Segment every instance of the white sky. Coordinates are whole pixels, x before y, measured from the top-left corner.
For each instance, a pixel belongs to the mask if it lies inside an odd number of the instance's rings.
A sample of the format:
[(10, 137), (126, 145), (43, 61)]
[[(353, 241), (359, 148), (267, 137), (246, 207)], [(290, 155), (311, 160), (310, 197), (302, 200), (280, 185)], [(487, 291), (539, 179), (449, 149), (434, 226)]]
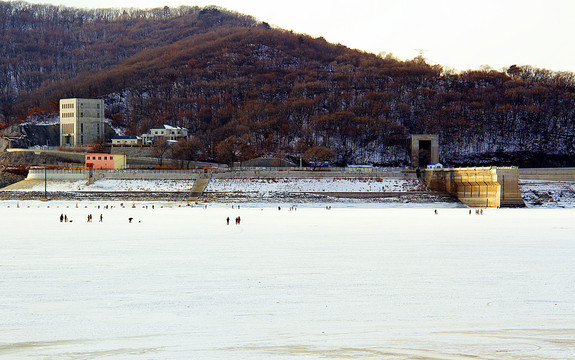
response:
[(216, 5), (253, 16), (274, 26), (318, 37), (323, 36), (326, 40), (374, 53), (387, 52), (403, 59), (411, 59), (418, 55), (418, 49), (422, 49), (429, 62), (460, 70), (476, 69), (483, 65), (488, 65), (497, 70), (512, 65), (531, 65), (558, 71), (565, 70), (575, 72), (575, 43), (572, 38), (575, 33), (575, 1), (571, 0), (388, 0), (322, 0), (318, 1), (302, 0), (278, 1), (260, 0), (141, 0), (137, 2), (125, 0), (33, 0), (32, 3), (50, 3), (82, 8), (135, 7), (148, 8), (185, 5)]

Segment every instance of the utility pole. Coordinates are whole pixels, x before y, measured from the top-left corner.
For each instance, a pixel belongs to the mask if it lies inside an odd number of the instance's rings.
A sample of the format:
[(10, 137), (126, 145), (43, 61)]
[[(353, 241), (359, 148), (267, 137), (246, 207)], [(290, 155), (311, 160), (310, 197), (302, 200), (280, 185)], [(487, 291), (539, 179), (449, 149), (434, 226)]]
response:
[(45, 184), (44, 189), (44, 199), (47, 200), (47, 169), (48, 168), (44, 167), (44, 181), (45, 179), (44, 186)]

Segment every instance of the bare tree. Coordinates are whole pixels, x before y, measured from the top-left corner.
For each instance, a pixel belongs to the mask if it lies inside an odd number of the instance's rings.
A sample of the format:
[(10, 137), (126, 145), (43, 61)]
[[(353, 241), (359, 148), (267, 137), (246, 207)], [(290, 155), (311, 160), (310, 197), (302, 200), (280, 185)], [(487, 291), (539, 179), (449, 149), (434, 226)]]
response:
[(163, 166), (163, 161), (168, 152), (172, 150), (172, 143), (162, 137), (158, 137), (155, 141), (152, 146), (152, 154), (153, 156), (158, 158), (159, 164), (159, 166)]
[(199, 159), (201, 155), (202, 151), (202, 145), (200, 141), (195, 136), (190, 138), (182, 139), (177, 142), (174, 147), (173, 152), (175, 158), (181, 161), (181, 165), (185, 162), (187, 168), (189, 168), (190, 161), (194, 161)]

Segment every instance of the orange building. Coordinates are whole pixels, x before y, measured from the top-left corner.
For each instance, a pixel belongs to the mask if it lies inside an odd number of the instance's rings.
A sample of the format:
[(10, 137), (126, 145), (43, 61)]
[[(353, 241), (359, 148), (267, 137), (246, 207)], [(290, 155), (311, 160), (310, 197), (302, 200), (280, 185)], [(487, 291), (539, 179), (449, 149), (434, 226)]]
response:
[(85, 154), (85, 164), (86, 168), (97, 169), (124, 169), (126, 166), (126, 156), (117, 154)]

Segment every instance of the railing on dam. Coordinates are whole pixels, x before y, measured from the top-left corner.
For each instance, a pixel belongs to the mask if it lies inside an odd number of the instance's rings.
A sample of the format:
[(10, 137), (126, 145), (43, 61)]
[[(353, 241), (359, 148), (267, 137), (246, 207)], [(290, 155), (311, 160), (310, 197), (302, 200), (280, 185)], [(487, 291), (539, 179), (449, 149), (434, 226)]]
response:
[(569, 168), (525, 168), (519, 169), (519, 176), (520, 180), (532, 180), (555, 181), (575, 181), (575, 168), (571, 167)]
[(312, 177), (316, 178), (323, 177), (370, 177), (393, 178), (416, 178), (415, 171), (402, 168), (355, 167), (336, 167), (322, 168), (302, 167), (244, 167), (240, 168), (234, 168), (224, 171), (215, 171), (213, 177), (216, 178), (248, 178), (267, 177), (290, 178), (307, 178)]
[(178, 170), (156, 169), (141, 169), (107, 170), (99, 169), (97, 170), (92, 170), (91, 176), (97, 179), (101, 178), (114, 179), (147, 179), (154, 180), (159, 179), (182, 180), (196, 179), (202, 171), (200, 170)]
[(330, 178), (338, 177), (361, 178), (399, 178), (416, 179), (416, 171), (399, 168), (332, 168), (327, 169), (297, 168), (247, 168), (226, 170), (214, 169), (175, 170), (163, 169), (125, 169), (121, 170), (85, 169), (45, 169), (40, 166), (29, 169), (28, 180), (42, 180), (46, 179), (54, 181), (73, 181), (84, 180), (90, 182), (102, 179), (137, 180), (159, 180), (163, 179), (180, 180), (197, 180), (202, 174), (209, 173), (210, 177), (222, 179), (241, 178), (319, 178), (323, 177)]
[(99, 169), (95, 170), (83, 169), (47, 169), (35, 167), (30, 169), (28, 175), (27, 180), (44, 180), (44, 178), (51, 180), (60, 180), (64, 181), (79, 180), (100, 179), (104, 178), (111, 179), (146, 179), (153, 180), (157, 179), (190, 180), (198, 178), (199, 174), (203, 172), (202, 170), (163, 170), (165, 169), (151, 170), (128, 169), (122, 170), (109, 170)]

